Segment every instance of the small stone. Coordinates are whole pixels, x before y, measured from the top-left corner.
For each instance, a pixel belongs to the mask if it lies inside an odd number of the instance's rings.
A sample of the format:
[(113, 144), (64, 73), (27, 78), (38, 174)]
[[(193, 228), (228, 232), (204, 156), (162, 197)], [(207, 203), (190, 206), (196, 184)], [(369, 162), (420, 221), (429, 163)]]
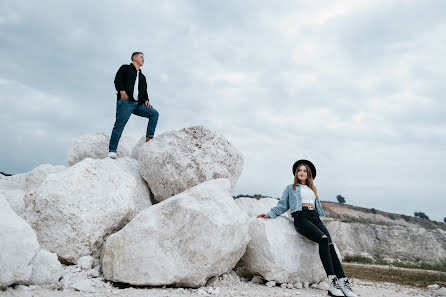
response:
[(315, 289), (319, 289), (318, 285), (316, 284), (311, 284), (311, 288)]
[(276, 286), (276, 282), (274, 281), (270, 281), (266, 283), (267, 288), (268, 287), (272, 287)]
[(296, 282), (293, 284), (294, 288), (299, 289), (301, 289), (303, 287), (301, 282)]
[(321, 290), (328, 290), (329, 288), (329, 284), (326, 282), (323, 281), (318, 284), (318, 288)]
[(282, 283), (281, 286), (281, 288), (287, 288), (287, 284), (286, 283)]
[(289, 289), (294, 289), (294, 287), (292, 283), (287, 283), (287, 286), (285, 286)]
[(306, 281), (303, 283), (303, 287), (305, 288), (309, 288), (309, 283), (310, 282)]
[(263, 279), (259, 276), (258, 275), (254, 275), (251, 280), (252, 283), (262, 284), (263, 283)]
[(439, 289), (439, 285), (437, 284), (432, 284), (434, 285), (429, 285), (426, 287), (430, 290), (438, 290)]
[(93, 257), (89, 256), (83, 256), (77, 259), (77, 264), (80, 268), (84, 270), (88, 270), (92, 268), (93, 262), (94, 261)]

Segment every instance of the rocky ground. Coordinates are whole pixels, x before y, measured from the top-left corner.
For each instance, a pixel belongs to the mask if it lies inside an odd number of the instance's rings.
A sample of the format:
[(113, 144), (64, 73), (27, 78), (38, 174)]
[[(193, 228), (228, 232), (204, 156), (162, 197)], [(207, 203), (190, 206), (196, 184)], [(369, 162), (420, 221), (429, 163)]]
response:
[[(283, 288), (279, 286), (269, 287), (264, 284), (258, 284), (238, 278), (234, 273), (230, 274), (226, 274), (213, 280), (207, 286), (198, 289), (178, 288), (138, 288), (132, 287), (124, 288), (120, 288), (107, 283), (104, 288), (84, 287), (90, 292), (72, 291), (63, 291), (49, 288), (20, 286), (16, 286), (16, 289), (9, 288), (5, 291), (0, 291), (0, 296), (108, 296), (213, 296), (229, 296), (233, 297), (240, 296), (281, 296), (312, 296), (316, 297), (321, 296), (327, 296), (327, 291), (311, 287), (298, 289), (294, 288), (293, 289)], [(354, 291), (360, 296), (389, 297), (424, 296), (438, 296), (434, 291), (397, 285), (390, 283), (379, 283), (352, 279), (353, 287)]]

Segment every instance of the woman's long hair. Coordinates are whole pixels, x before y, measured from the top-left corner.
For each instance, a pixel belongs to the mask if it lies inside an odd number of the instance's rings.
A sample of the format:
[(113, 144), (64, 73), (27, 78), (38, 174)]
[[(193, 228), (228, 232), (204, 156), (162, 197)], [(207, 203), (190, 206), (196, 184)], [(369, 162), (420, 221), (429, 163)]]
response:
[(292, 187), (294, 191), (299, 181), (298, 176), (298, 174), (299, 168), (304, 165), (307, 171), (307, 178), (305, 182), (306, 185), (315, 193), (316, 199), (318, 198), (317, 194), (317, 190), (314, 184), (311, 170), (307, 164), (302, 163), (298, 165), (295, 173), (293, 186)]

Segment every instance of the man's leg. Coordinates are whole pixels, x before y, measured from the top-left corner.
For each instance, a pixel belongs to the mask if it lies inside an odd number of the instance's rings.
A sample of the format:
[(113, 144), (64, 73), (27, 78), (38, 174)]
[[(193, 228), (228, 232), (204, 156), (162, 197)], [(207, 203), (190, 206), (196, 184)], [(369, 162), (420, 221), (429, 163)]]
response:
[(149, 108), (143, 104), (137, 106), (133, 113), (139, 116), (145, 117), (149, 119), (149, 120), (146, 132), (146, 141), (154, 137), (155, 130), (157, 125), (159, 115), (158, 111), (153, 108)]
[(116, 152), (121, 135), (128, 120), (131, 115), (135, 109), (137, 103), (128, 100), (121, 99), (117, 101), (116, 114), (116, 120), (112, 132), (109, 145), (109, 152)]

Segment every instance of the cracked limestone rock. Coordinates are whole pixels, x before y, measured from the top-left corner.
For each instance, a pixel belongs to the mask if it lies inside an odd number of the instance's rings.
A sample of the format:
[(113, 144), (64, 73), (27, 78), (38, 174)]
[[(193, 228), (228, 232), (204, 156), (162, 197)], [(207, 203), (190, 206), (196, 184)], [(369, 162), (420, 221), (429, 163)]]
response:
[(197, 287), (204, 286), (209, 278), (220, 275), (231, 270), (236, 264), (244, 253), (249, 239), (247, 221), (247, 216), (235, 204), (231, 195), (231, 185), (229, 179), (216, 179), (205, 182), (171, 198), (148, 208), (141, 212), (121, 230), (108, 238), (104, 247), (102, 266), (105, 279), (135, 285), (143, 285), (158, 286), (167, 285)]
[(170, 197), (208, 180), (220, 178), (228, 178), (231, 182), (231, 188), (234, 188), (241, 174), (243, 167), (243, 156), (228, 140), (212, 131), (202, 126), (196, 126), (176, 131), (172, 131), (161, 134), (142, 146), (139, 153), (139, 170), (141, 175), (149, 184), (156, 201), (162, 201)]
[(63, 171), (49, 175), (37, 190), (28, 193), (25, 197), (25, 217), (36, 232), (39, 242), (43, 248), (56, 253), (61, 258), (74, 264), (79, 257), (90, 255), (98, 258), (104, 237), (121, 228), (132, 219), (135, 213), (136, 183), (133, 176), (125, 172), (110, 159), (97, 160), (88, 158)]

